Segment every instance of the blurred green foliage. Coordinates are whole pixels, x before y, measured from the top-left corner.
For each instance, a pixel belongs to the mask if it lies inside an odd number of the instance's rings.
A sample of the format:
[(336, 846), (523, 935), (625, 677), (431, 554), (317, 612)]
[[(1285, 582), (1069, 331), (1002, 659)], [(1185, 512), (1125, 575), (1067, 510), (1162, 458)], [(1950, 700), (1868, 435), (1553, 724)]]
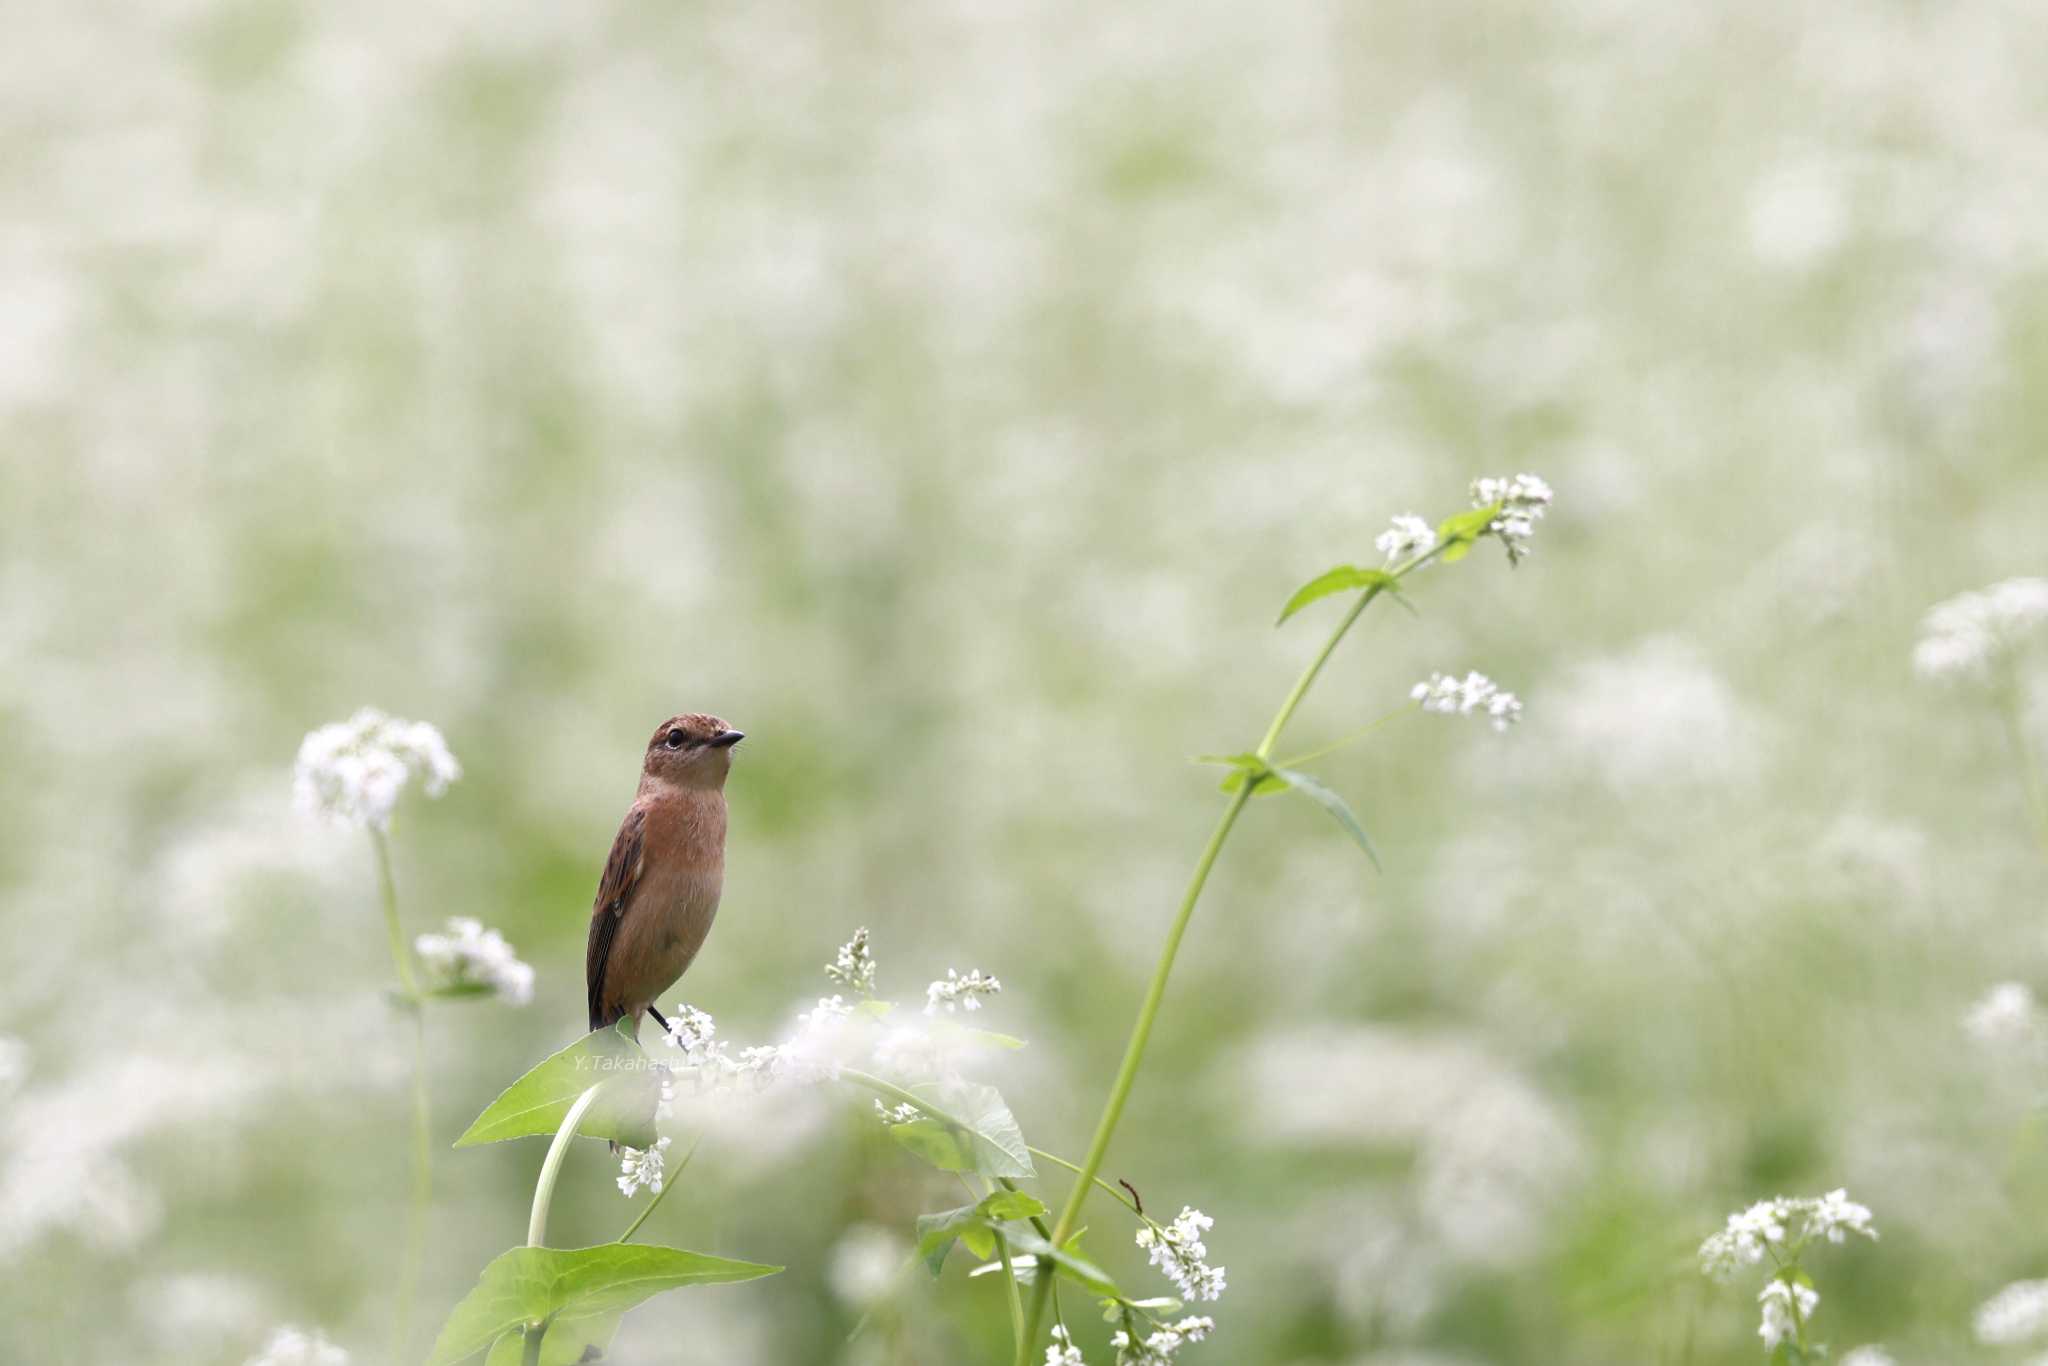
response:
[[(146, 3), (13, 14), (0, 91), (0, 924), (0, 1029), (27, 1049), (0, 1102), (0, 1298), (13, 1360), (240, 1363), (279, 1321), (320, 1325), (364, 1362), (379, 1358), (405, 1192), (405, 1030), (392, 1012), (368, 850), (292, 817), (288, 770), (301, 733), (367, 702), (442, 726), (467, 774), (440, 802), (405, 801), (393, 839), (409, 929), (468, 914), (500, 928), (540, 972), (534, 1005), (434, 1012), (435, 1131), (449, 1143), (511, 1078), (581, 1033), (584, 918), (649, 725), (678, 708), (711, 708), (745, 728), (719, 926), (679, 992), (745, 1039), (772, 1035), (854, 925), (872, 926), (890, 993), (974, 964), (1004, 979), (992, 1026), (1031, 1039), (998, 1079), (1033, 1144), (1082, 1148), (1175, 896), (1219, 798), (1188, 756), (1246, 746), (1313, 644), (1272, 612), (1310, 574), (1370, 553), (1389, 515), (1455, 511), (1470, 476), (1538, 470), (1560, 494), (1531, 561), (1511, 574), (1492, 548), (1416, 582), (1341, 654), (1290, 737), (1311, 746), (1379, 716), (1433, 669), (1483, 669), (1528, 703), (1515, 734), (1417, 716), (1315, 767), (1377, 839), (1381, 876), (1306, 802), (1256, 803), (1203, 903), (1110, 1167), (1159, 1208), (1202, 1205), (1232, 1285), (1200, 1360), (1383, 1366), (1753, 1361), (1754, 1291), (1699, 1280), (1697, 1241), (1752, 1197), (1846, 1187), (1875, 1210), (1883, 1241), (1818, 1257), (1822, 1334), (1919, 1360), (1968, 1361), (1970, 1310), (2007, 1280), (2048, 1274), (2040, 1060), (1977, 1046), (1959, 1020), (1993, 981), (2043, 982), (2042, 866), (1998, 719), (1909, 672), (1916, 617), (1938, 597), (2041, 565), (2048, 502), (2048, 278), (2039, 226), (2048, 123), (2034, 69), (2048, 14), (2013, 2), (1644, 10), (1610, 3), (1080, 7)], [(846, 1240), (961, 1202), (849, 1100), (705, 1144), (649, 1234), (789, 1271), (649, 1304), (617, 1341), (627, 1362), (998, 1360), (1008, 1330), (998, 1277), (860, 1298)], [(540, 1143), (440, 1153), (421, 1317), (453, 1304), (522, 1230)], [(554, 1211), (565, 1244), (612, 1237), (625, 1211), (602, 1163), (579, 1151)], [(1088, 1251), (1128, 1284), (1148, 1273), (1105, 1208)]]

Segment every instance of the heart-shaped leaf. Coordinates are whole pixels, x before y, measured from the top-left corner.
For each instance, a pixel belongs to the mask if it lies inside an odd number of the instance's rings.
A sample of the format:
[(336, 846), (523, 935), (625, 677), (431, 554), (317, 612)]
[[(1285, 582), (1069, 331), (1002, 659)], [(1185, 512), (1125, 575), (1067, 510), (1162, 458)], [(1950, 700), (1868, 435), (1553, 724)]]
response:
[(595, 1031), (540, 1063), (502, 1092), (455, 1142), (457, 1148), (534, 1135), (553, 1135), (578, 1097), (595, 1083), (604, 1085), (579, 1124), (578, 1135), (606, 1139), (644, 1150), (656, 1141), (655, 1111), (659, 1098), (662, 1070), (645, 1054), (630, 1033), (633, 1021), (622, 1021), (612, 1027)]
[(744, 1281), (779, 1272), (780, 1268), (651, 1245), (612, 1243), (577, 1249), (519, 1247), (502, 1254), (486, 1266), (477, 1285), (451, 1312), (428, 1359), (428, 1366), (453, 1366), (512, 1333), (515, 1338), (528, 1322), (583, 1321), (620, 1314), (656, 1294), (686, 1286)]
[(992, 1178), (1032, 1178), (1036, 1174), (1018, 1124), (997, 1090), (993, 1087), (956, 1081), (937, 1087), (917, 1088), (919, 1094), (928, 1094), (932, 1104), (960, 1123), (956, 1126), (928, 1117), (889, 1127), (891, 1136), (934, 1166), (947, 1171), (974, 1171)]

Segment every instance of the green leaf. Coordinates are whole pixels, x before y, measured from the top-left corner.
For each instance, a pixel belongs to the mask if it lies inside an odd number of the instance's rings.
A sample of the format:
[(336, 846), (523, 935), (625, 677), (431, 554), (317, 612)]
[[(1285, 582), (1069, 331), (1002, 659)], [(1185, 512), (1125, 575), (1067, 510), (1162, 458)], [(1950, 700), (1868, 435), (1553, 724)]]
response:
[(1286, 785), (1271, 774), (1267, 762), (1255, 753), (1242, 752), (1230, 755), (1200, 755), (1194, 760), (1199, 763), (1233, 766), (1234, 771), (1221, 780), (1220, 791), (1235, 792), (1257, 773), (1253, 796), (1284, 790)]
[(1326, 571), (1306, 583), (1290, 597), (1276, 622), (1276, 626), (1282, 624), (1299, 610), (1322, 598), (1346, 591), (1368, 587), (1399, 590), (1398, 578), (1384, 570), (1348, 565), (1341, 565)]
[(612, 1140), (637, 1148), (648, 1148), (657, 1138), (654, 1117), (659, 1098), (661, 1072), (628, 1033), (634, 1022), (624, 1020), (612, 1027), (596, 1031), (543, 1061), (502, 1092), (454, 1143), (459, 1148), (527, 1136), (554, 1134), (577, 1098), (593, 1084), (604, 1083), (604, 1088), (585, 1114), (579, 1126), (578, 1135)]
[(423, 997), (431, 999), (466, 999), (494, 995), (497, 989), (487, 983), (471, 982), (450, 982), (430, 988), (423, 992)]
[(1026, 1220), (1044, 1215), (1049, 1211), (1044, 1203), (1026, 1192), (999, 1189), (983, 1199), (977, 1207), (986, 1218), (993, 1222)]
[(1383, 871), (1377, 851), (1371, 839), (1341, 796), (1311, 776), (1296, 770), (1273, 768), (1268, 771), (1274, 777), (1323, 806), (1361, 848), (1377, 870)]
[(977, 1172), (992, 1178), (1032, 1178), (1036, 1176), (1021, 1129), (998, 1091), (993, 1086), (955, 1082), (940, 1088), (938, 1099), (942, 1107), (971, 1126)]
[(889, 1126), (889, 1134), (899, 1143), (940, 1170), (958, 1172), (974, 1171), (975, 1161), (970, 1136), (927, 1116), (909, 1122)]
[(1124, 1297), (1115, 1282), (1096, 1265), (1072, 1251), (1074, 1240), (1070, 1239), (1066, 1248), (1058, 1248), (1034, 1231), (1026, 1230), (1008, 1234), (1013, 1253), (1029, 1253), (1039, 1258), (1041, 1263), (1050, 1262), (1062, 1273), (1078, 1282), (1095, 1294), (1109, 1296), (1120, 1300)]
[[(584, 1317), (558, 1317), (548, 1325), (541, 1347), (540, 1366), (580, 1366), (584, 1363), (604, 1360), (623, 1315), (617, 1312)], [(484, 1366), (524, 1366), (524, 1329), (514, 1328), (501, 1335), (490, 1349)]]
[(738, 1282), (776, 1273), (782, 1269), (654, 1245), (611, 1243), (578, 1249), (519, 1247), (502, 1254), (486, 1266), (476, 1287), (452, 1310), (429, 1357), (428, 1366), (454, 1366), (531, 1321), (586, 1320), (626, 1311), (658, 1293), (693, 1285)]
[(1447, 562), (1453, 562), (1464, 557), (1479, 537), (1484, 534), (1501, 512), (1502, 504), (1497, 501), (1445, 519), (1437, 528), (1438, 539), (1445, 547), (1440, 558)]
[(1036, 1176), (1021, 1131), (999, 1092), (989, 1086), (955, 1082), (933, 1089), (932, 1103), (961, 1122), (962, 1130), (928, 1117), (889, 1127), (891, 1137), (943, 1171), (974, 1171), (989, 1177), (1030, 1178)]
[(941, 1273), (945, 1259), (956, 1239), (978, 1257), (985, 1259), (993, 1255), (996, 1247), (994, 1234), (979, 1204), (918, 1217), (916, 1224), (918, 1235), (917, 1250), (935, 1277)]

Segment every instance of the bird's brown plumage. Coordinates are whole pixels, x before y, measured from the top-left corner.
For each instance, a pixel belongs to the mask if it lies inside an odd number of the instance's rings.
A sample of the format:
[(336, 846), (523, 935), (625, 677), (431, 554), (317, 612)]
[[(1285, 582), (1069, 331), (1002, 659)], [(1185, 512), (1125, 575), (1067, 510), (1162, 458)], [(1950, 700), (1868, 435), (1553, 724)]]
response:
[(663, 723), (649, 744), (638, 794), (617, 832), (593, 906), (586, 960), (590, 1028), (597, 1029), (640, 1015), (685, 972), (701, 947), (715, 917), (722, 890), (726, 810), (722, 787), (729, 767), (731, 746), (740, 736), (717, 717), (687, 713)]

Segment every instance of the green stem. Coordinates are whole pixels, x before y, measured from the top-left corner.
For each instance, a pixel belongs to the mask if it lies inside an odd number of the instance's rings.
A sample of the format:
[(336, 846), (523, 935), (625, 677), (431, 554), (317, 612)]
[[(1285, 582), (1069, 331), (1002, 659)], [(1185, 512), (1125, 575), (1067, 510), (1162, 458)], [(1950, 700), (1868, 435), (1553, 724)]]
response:
[(1417, 709), (1418, 703), (1411, 701), (1331, 743), (1299, 755), (1284, 758), (1278, 761), (1277, 767), (1294, 768), (1326, 756), (1350, 745), (1372, 733), (1382, 726)]
[(675, 1179), (688, 1165), (703, 1140), (704, 1135), (700, 1133), (673, 1172), (665, 1173), (663, 1186), (615, 1241), (619, 1243), (627, 1243), (653, 1213), (675, 1184)]
[[(1247, 780), (1234, 791), (1198, 860), (1164, 943), (1107, 1100), (1076, 1180), (1048, 1241), (1061, 1247), (1074, 1229), (1081, 1210), (1097, 1177), (1135, 1081), (1186, 929), (1223, 846), (1257, 784)], [(1282, 732), (1348, 631), (1385, 588), (1375, 583), (1360, 594), (1295, 682), (1254, 751), (1261, 761), (1269, 760)], [(1053, 1277), (1048, 1273), (1037, 1278), (1025, 1332), (1014, 1358), (1015, 1366), (1027, 1366), (1043, 1320)], [(1397, 580), (1447, 548), (1440, 545), (1391, 571)]]
[[(1029, 1351), (1023, 1336), (1025, 1327), (1023, 1303), (1011, 1259), (1008, 1242), (999, 1230), (992, 1228), (997, 1257), (1001, 1263), (1012, 1327), (1013, 1341), (1019, 1350)], [(1048, 1266), (1043, 1268), (1044, 1274), (1051, 1274), (1052, 1268)]]
[(571, 1106), (552, 1141), (537, 1180), (530, 1216), (527, 1247), (542, 1247), (555, 1187), (568, 1149), (582, 1118), (598, 1094), (600, 1086), (592, 1086), (584, 1091)]
[[(1114, 1197), (1134, 1213), (1138, 1213), (1138, 1206), (1134, 1199), (1123, 1189), (1097, 1177), (1093, 1179), (1095, 1186)], [(1044, 1159), (1079, 1175), (1082, 1171), (1081, 1167), (1044, 1150), (1027, 1146), (1027, 1151), (1035, 1157)]]
[(411, 1184), (406, 1247), (402, 1259), (393, 1330), (393, 1361), (404, 1361), (410, 1335), (415, 1289), (423, 1255), (428, 1209), (431, 1199), (431, 1139), (423, 1008), (412, 961), (399, 919), (397, 896), (388, 843), (382, 831), (373, 827), (368, 830), (375, 856), (380, 898), (394, 967), (400, 983), (403, 1003), (413, 1014), (413, 1071), (411, 1093)]
[[(571, 1106), (552, 1141), (537, 1180), (530, 1216), (527, 1247), (543, 1247), (554, 1190), (567, 1152), (582, 1118), (596, 1098), (600, 1087), (592, 1086), (584, 1091)], [(537, 1366), (548, 1320), (529, 1321), (524, 1328), (522, 1359), (526, 1366)]]

